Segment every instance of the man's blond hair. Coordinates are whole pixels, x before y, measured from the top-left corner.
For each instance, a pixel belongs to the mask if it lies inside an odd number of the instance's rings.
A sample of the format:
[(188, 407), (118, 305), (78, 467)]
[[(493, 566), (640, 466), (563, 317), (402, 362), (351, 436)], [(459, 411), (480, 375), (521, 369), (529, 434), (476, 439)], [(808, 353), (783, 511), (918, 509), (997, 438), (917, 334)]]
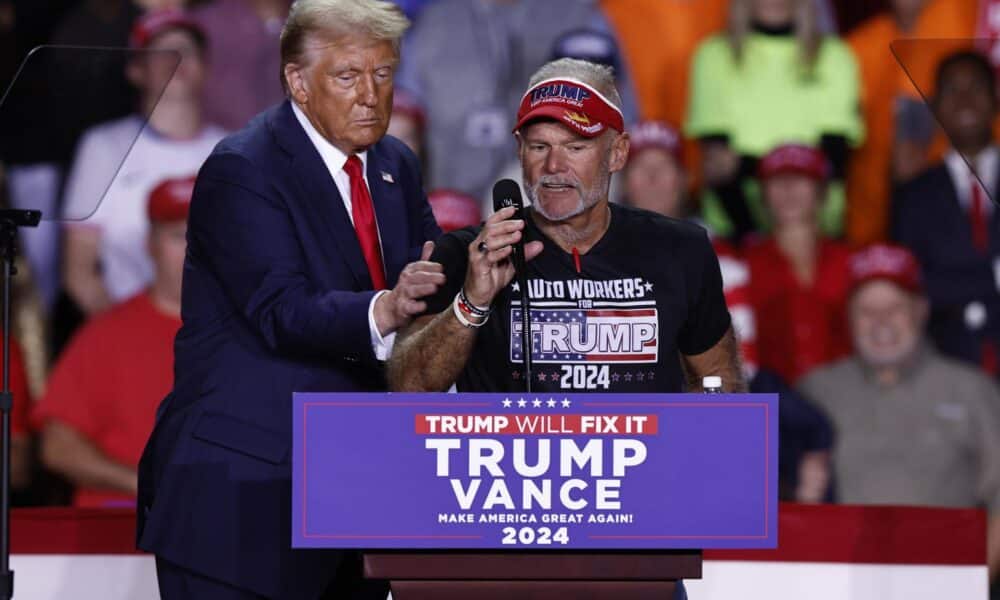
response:
[(410, 21), (394, 3), (382, 0), (296, 0), (292, 5), (280, 36), (281, 68), (280, 78), (283, 88), (287, 91), (288, 87), (284, 72), (286, 64), (293, 63), (304, 64), (307, 41), (311, 36), (330, 40), (341, 35), (361, 33), (370, 35), (373, 39), (390, 41), (398, 53), (401, 38), (410, 25)]

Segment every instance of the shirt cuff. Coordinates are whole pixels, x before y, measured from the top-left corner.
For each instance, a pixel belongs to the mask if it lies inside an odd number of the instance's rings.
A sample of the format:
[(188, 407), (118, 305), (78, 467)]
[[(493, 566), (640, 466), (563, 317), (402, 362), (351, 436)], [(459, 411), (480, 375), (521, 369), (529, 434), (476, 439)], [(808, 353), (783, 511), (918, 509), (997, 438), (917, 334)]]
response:
[(368, 312), (368, 319), (370, 330), (370, 336), (373, 352), (376, 359), (380, 361), (386, 361), (390, 355), (395, 341), (396, 333), (394, 332), (390, 333), (385, 336), (381, 335), (375, 321), (374, 312), (375, 303), (383, 294), (388, 293), (388, 290), (381, 290), (375, 294), (370, 302)]

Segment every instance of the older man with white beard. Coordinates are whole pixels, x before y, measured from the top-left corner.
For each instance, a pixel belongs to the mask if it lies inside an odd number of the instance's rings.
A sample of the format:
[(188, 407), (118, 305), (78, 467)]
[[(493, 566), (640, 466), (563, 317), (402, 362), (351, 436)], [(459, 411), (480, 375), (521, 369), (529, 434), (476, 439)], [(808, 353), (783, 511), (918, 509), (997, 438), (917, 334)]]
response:
[(924, 332), (929, 308), (916, 259), (904, 248), (877, 244), (853, 255), (850, 262), (851, 294), (847, 312), (856, 355), (824, 368), (813, 371), (801, 381), (801, 391), (828, 412), (836, 429), (834, 460), (839, 500), (853, 504), (897, 504), (954, 507), (985, 507), (989, 512), (989, 562), (991, 578), (995, 578), (1000, 556), (1000, 395), (994, 382), (976, 369), (940, 355), (927, 341)]
[(581, 60), (562, 59), (545, 64), (532, 78), (517, 113), (515, 136), (531, 205), (524, 220), (515, 219), (512, 207), (493, 214), (482, 227), (464, 229), (441, 237), (431, 260), (443, 264), (447, 283), (425, 300), (429, 309), (401, 332), (389, 364), (390, 386), (399, 391), (441, 391), (456, 383), (458, 391), (493, 392), (524, 390), (518, 308), (526, 291), (515, 281), (511, 254), (514, 243), (524, 240), (533, 329), (546, 325), (546, 335), (535, 335), (533, 389), (540, 392), (674, 392), (699, 388), (704, 375), (721, 375), (726, 390), (745, 390), (716, 255), (705, 231), (696, 225), (608, 202), (610, 175), (624, 167), (630, 146), (611, 69)]

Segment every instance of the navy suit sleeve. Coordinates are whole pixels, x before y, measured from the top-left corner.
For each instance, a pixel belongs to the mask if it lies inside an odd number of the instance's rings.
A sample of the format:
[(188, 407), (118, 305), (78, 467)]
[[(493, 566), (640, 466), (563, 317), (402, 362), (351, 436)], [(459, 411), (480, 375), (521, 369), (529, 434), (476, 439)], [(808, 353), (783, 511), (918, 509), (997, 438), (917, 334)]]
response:
[(267, 187), (254, 167), (246, 158), (234, 153), (217, 153), (209, 157), (199, 174), (191, 206), (188, 236), (193, 263), (207, 265), (237, 309), (272, 350), (285, 355), (322, 355), (375, 361), (370, 339), (368, 308), (374, 293), (318, 289), (302, 269), (306, 261), (284, 199)]
[(411, 262), (419, 260), (423, 242), (430, 241), (436, 241), (443, 234), (436, 221), (424, 190), (420, 162), (414, 153), (400, 141), (393, 139), (391, 140), (398, 145), (400, 154), (406, 165), (405, 176), (411, 180), (406, 188), (419, 196), (416, 202), (409, 202), (411, 227), (417, 228), (412, 238), (422, 241), (415, 249), (415, 253), (407, 257)]

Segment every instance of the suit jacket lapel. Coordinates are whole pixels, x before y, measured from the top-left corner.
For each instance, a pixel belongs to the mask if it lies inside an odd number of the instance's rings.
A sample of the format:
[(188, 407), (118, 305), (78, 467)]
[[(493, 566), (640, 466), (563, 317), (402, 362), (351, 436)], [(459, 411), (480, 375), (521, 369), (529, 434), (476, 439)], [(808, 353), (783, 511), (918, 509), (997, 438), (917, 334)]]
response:
[(325, 249), (334, 261), (339, 256), (348, 266), (360, 289), (371, 289), (372, 283), (355, 231), (336, 185), (317, 151), (296, 119), (290, 104), (287, 100), (276, 115), (272, 123), (273, 130), (279, 142), (291, 155), (293, 178), (300, 187), (304, 201), (300, 204), (308, 215), (307, 221), (314, 224), (319, 232), (318, 240), (332, 239), (334, 243), (325, 245)]
[(379, 151), (379, 143), (368, 151), (366, 173), (380, 235), (387, 285), (393, 287), (407, 261), (407, 246), (406, 207), (397, 169), (386, 161)]

